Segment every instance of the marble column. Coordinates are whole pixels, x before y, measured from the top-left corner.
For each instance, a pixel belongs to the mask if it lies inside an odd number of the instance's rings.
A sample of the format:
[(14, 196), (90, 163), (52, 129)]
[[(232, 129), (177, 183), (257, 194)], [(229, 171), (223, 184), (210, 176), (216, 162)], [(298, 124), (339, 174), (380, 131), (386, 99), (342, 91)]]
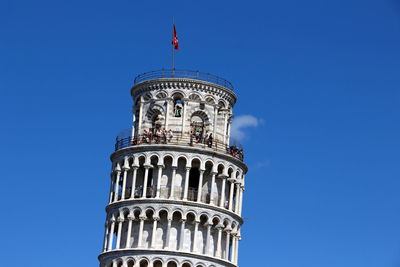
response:
[(186, 167), (185, 181), (184, 184), (184, 191), (183, 200), (186, 201), (187, 201), (188, 193), (189, 178), (190, 172), (191, 167)]
[(171, 230), (172, 218), (169, 218), (167, 219), (168, 221), (166, 235), (166, 243), (164, 247), (164, 249), (169, 249), (170, 241), (170, 234)]
[(221, 253), (222, 255), (222, 230), (224, 226), (223, 224), (219, 223), (216, 228), (217, 228), (218, 234), (217, 239), (217, 243), (216, 252), (215, 256), (220, 258), (222, 257)]
[(120, 217), (119, 216), (117, 220), (118, 222), (117, 236), (116, 245), (116, 249), (119, 249), (120, 248), (121, 238), (122, 231), (122, 227), (124, 220), (124, 218)]
[(233, 197), (234, 189), (235, 179), (231, 178), (228, 179), (228, 180), (230, 183), (230, 188), (229, 193), (230, 191), (229, 199), (229, 203), (228, 210), (232, 211), (233, 207)]
[(226, 206), (224, 205), (225, 199), (225, 194), (226, 180), (227, 180), (225, 176), (223, 176), (221, 177), (222, 181), (221, 192), (221, 196), (219, 205), (222, 209), (223, 208)]
[(148, 175), (150, 166), (144, 166), (145, 170), (144, 177), (143, 187), (142, 198), (146, 198), (147, 191)]
[(123, 173), (122, 191), (121, 201), (122, 200), (126, 199), (125, 198), (126, 184), (127, 176), (129, 168), (129, 167), (124, 166), (123, 169), (124, 172)]
[(217, 173), (216, 172), (212, 172), (212, 176), (210, 188), (210, 199), (209, 204), (210, 204), (214, 205), (215, 203), (214, 199), (215, 189), (215, 178)]
[(164, 167), (164, 165), (158, 165), (158, 170), (157, 183), (156, 198), (160, 198), (161, 184), (162, 170)]
[(141, 248), (142, 247), (143, 239), (142, 241), (143, 237), (143, 235), (144, 221), (148, 218), (144, 215), (140, 215), (139, 218), (140, 222), (139, 226), (138, 243), (138, 248)]
[(172, 166), (172, 171), (171, 186), (171, 190), (169, 199), (173, 199), (174, 197), (175, 189), (174, 191), (175, 187), (175, 180), (177, 167), (176, 166)]
[(236, 182), (236, 193), (235, 204), (234, 211), (237, 215), (239, 211), (239, 205), (240, 195), (241, 185), (239, 181), (237, 184)]
[(184, 219), (181, 219), (181, 224), (179, 245), (178, 250), (183, 250), (184, 243), (184, 239), (185, 235), (184, 234), (186, 219), (182, 218)]
[(226, 235), (226, 241), (225, 246), (226, 244), (225, 251), (225, 260), (229, 260), (229, 255), (230, 239), (231, 239), (230, 236), (231, 229), (230, 228), (226, 228), (228, 229), (225, 229)]
[(132, 226), (133, 222), (133, 221), (135, 218), (133, 214), (129, 214), (128, 217), (128, 226), (126, 240), (126, 246), (124, 247), (129, 248), (131, 247)]
[(104, 253), (107, 249), (107, 243), (108, 239), (109, 227), (108, 222), (106, 222), (105, 225), (104, 242), (103, 240), (103, 251)]
[(210, 253), (210, 247), (209, 249), (210, 239), (211, 235), (210, 235), (212, 224), (212, 223), (207, 222), (207, 224), (205, 225), (207, 229), (206, 236), (206, 240), (205, 251), (205, 255), (209, 255)]
[(133, 171), (132, 176), (132, 182), (131, 193), (130, 197), (131, 199), (135, 197), (136, 182), (137, 172), (138, 167), (136, 166), (132, 166)]
[(194, 232), (193, 241), (192, 252), (195, 253), (197, 252), (197, 245), (198, 233), (198, 229), (200, 221), (197, 221), (196, 219), (195, 223)]
[(204, 170), (200, 170), (200, 173), (199, 182), (197, 196), (197, 202), (201, 202), (202, 193), (202, 189), (203, 179)]
[(160, 219), (161, 218), (157, 216), (153, 216), (153, 224), (152, 235), (151, 244), (151, 248), (156, 248), (156, 244), (157, 230), (157, 226), (158, 222)]
[(108, 247), (108, 251), (112, 250), (113, 240), (114, 236), (115, 224), (115, 218), (112, 218), (111, 221), (111, 225), (109, 235)]
[(115, 203), (118, 199), (118, 196), (119, 184), (121, 172), (122, 171), (118, 170), (116, 171), (116, 175), (114, 187), (114, 201)]

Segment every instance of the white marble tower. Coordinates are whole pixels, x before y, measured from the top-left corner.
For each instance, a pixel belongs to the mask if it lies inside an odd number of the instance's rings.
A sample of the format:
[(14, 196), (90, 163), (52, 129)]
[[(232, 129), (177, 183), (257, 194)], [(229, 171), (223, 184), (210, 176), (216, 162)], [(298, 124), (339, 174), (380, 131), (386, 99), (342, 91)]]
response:
[(103, 250), (99, 257), (101, 267), (232, 267), (237, 266), (240, 231), (243, 220), (241, 216), (244, 185), (244, 179), (247, 168), (243, 161), (243, 151), (235, 146), (229, 146), (232, 109), (236, 101), (232, 85), (227, 81), (213, 75), (193, 71), (161, 70), (142, 74), (136, 77), (131, 93), (134, 102), (133, 109), (133, 125), (129, 135), (117, 137), (115, 151), (111, 156), (112, 168), (109, 201), (106, 208), (107, 212)]

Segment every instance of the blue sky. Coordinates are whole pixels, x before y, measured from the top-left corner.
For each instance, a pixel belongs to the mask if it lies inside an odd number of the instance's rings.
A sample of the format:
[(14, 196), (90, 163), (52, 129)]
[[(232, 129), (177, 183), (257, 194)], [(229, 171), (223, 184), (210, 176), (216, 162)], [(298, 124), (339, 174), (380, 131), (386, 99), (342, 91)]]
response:
[(0, 223), (2, 266), (31, 267), (98, 266), (97, 256), (101, 249), (110, 169), (109, 158), (117, 132), (130, 126), (131, 110), (130, 87), (136, 74), (147, 71), (170, 67), (171, 19), (175, 17), (181, 50), (176, 53), (176, 67), (210, 72), (228, 79), (234, 84), (239, 101), (234, 109), (238, 119), (244, 115), (251, 116), (253, 123), (241, 129), (249, 172), (247, 176), (244, 209), (245, 224), (240, 245), (240, 266), (293, 267), (400, 267), (400, 170), (399, 166), (400, 146), (400, 2), (395, 0), (273, 1), (14, 1), (3, 0), (0, 4), (0, 122), (2, 190), (0, 198), (3, 204)]

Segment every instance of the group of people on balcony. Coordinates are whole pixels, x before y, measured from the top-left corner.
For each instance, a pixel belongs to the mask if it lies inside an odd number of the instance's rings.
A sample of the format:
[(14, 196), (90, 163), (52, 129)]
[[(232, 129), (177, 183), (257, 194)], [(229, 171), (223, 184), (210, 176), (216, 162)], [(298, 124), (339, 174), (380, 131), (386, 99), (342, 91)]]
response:
[(211, 148), (213, 143), (213, 135), (211, 132), (207, 131), (205, 135), (203, 137), (203, 133), (200, 131), (196, 131), (196, 129), (195, 129), (191, 131), (190, 136), (190, 144), (193, 145), (193, 142), (207, 144), (207, 146)]
[(167, 130), (164, 128), (152, 128), (148, 130), (145, 129), (143, 133), (142, 140), (140, 140), (144, 143), (152, 143), (153, 141), (158, 144), (160, 143), (164, 143), (171, 142), (174, 136), (172, 131), (171, 129)]
[(244, 153), (242, 148), (240, 148), (236, 147), (238, 146), (232, 145), (228, 148), (227, 149), (227, 153), (238, 159), (243, 160), (244, 158)]

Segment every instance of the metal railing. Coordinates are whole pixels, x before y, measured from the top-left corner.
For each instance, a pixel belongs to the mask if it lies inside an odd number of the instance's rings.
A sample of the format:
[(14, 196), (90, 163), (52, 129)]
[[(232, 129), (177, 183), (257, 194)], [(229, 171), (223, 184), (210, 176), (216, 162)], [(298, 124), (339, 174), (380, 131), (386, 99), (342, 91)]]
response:
[(115, 151), (128, 147), (133, 146), (147, 144), (160, 144), (185, 145), (225, 153), (229, 154), (229, 155), (242, 161), (244, 160), (244, 154), (243, 150), (235, 146), (227, 146), (224, 142), (217, 140), (207, 140), (204, 138), (197, 138), (191, 135), (180, 135), (172, 137), (163, 136), (143, 135), (139, 135), (138, 137), (134, 137), (130, 136), (125, 138), (117, 138), (115, 145)]
[(234, 90), (233, 85), (228, 81), (224, 79), (209, 73), (205, 73), (197, 71), (187, 70), (163, 69), (161, 70), (146, 72), (137, 76), (134, 81), (135, 85), (145, 81), (162, 78), (185, 78), (204, 81), (216, 84), (224, 87), (232, 91)]

